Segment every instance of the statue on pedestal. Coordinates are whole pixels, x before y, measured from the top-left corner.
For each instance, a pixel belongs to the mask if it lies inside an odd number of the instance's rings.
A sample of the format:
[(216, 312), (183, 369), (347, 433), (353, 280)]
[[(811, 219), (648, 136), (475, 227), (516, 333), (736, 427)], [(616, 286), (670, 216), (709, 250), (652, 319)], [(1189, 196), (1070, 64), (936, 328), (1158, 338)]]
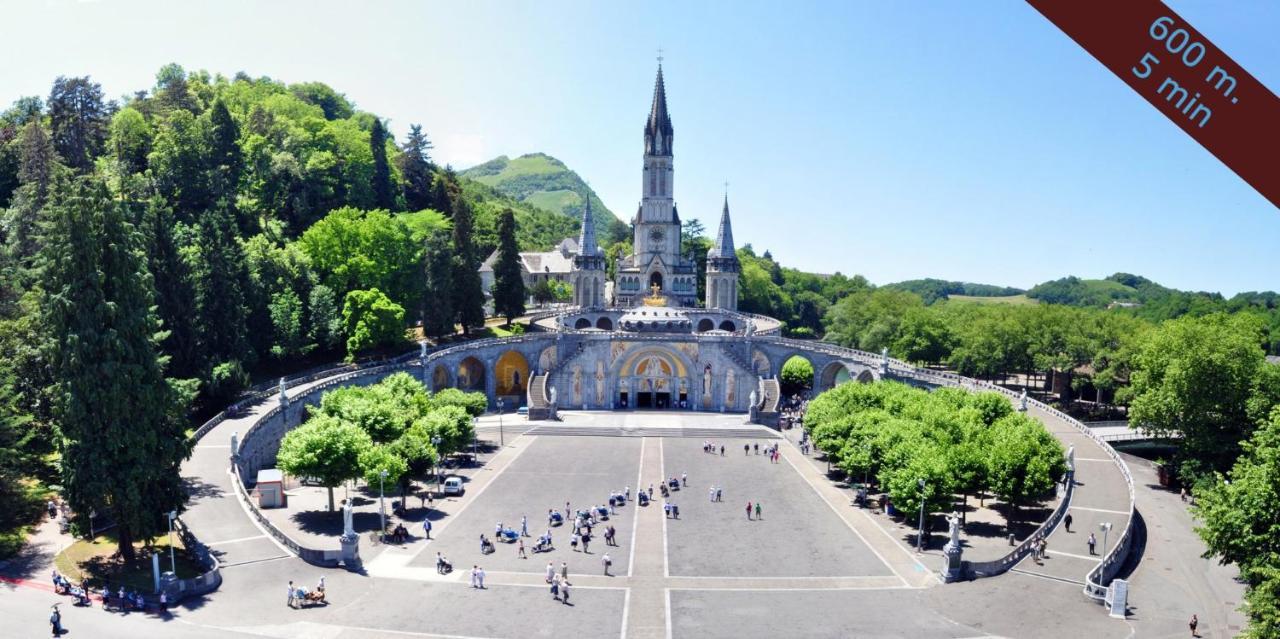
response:
[(960, 548), (960, 525), (961, 519), (957, 512), (953, 512), (946, 516), (949, 526), (949, 540), (946, 546)]
[(1019, 399), (1019, 411), (1024, 412), (1028, 411), (1028, 396), (1025, 387), (1021, 392)]
[(349, 498), (343, 501), (343, 539), (354, 539), (356, 536), (353, 526), (353, 501)]
[(279, 381), (279, 402), (281, 406), (288, 406), (289, 402), (287, 394), (287, 386), (285, 377), (281, 377)]
[(757, 391), (756, 390), (752, 390), (749, 396), (749, 403), (750, 407), (754, 408), (758, 408), (759, 406)]
[(944, 581), (949, 583), (962, 577), (964, 572), (964, 565), (962, 561), (963, 548), (960, 539), (960, 529), (961, 517), (954, 511), (946, 516), (949, 527), (949, 539), (943, 550), (944, 559), (943, 572)]
[(555, 406), (557, 402), (557, 391), (555, 386), (551, 386), (549, 394), (548, 400), (551, 406)]
[(889, 371), (889, 349), (885, 346), (882, 350), (881, 355), (882, 359), (881, 364), (881, 375), (887, 375)]
[(238, 452), (238, 431), (233, 431), (230, 438), (230, 459), (233, 470), (234, 468)]
[(1066, 466), (1068, 472), (1074, 472), (1074, 445), (1070, 445), (1066, 453)]

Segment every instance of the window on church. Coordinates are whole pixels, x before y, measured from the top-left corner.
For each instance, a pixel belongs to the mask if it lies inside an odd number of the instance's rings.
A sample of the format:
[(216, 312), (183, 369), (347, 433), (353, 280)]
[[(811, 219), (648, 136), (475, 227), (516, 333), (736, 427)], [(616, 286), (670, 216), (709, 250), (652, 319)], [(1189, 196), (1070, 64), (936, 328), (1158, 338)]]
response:
[(649, 171), (649, 194), (652, 196), (657, 194), (657, 171), (651, 167)]

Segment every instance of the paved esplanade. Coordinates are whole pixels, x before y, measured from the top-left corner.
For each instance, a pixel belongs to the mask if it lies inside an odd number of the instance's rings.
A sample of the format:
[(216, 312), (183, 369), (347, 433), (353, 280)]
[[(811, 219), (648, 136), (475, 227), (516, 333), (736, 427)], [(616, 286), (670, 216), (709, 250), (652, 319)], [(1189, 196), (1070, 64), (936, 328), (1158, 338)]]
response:
[[(602, 429), (634, 435), (605, 437), (513, 435), (529, 425), (516, 421), (502, 449), (470, 477), (466, 495), (437, 505), (448, 515), (437, 522), (434, 542), (372, 547), (362, 538), (367, 575), (310, 566), (284, 552), (252, 522), (233, 494), (226, 468), (228, 438), (270, 407), (263, 404), (242, 418), (223, 423), (206, 437), (184, 469), (193, 486), (193, 505), (183, 519), (224, 561), (222, 589), (207, 598), (185, 603), (167, 621), (63, 607), (66, 625), (85, 636), (134, 637), (154, 632), (174, 636), (371, 637), (444, 636), (516, 638), (573, 634), (630, 637), (820, 637), (871, 636), (954, 637), (999, 636), (1026, 637), (1168, 635), (1186, 627), (1172, 613), (1150, 620), (1141, 613), (1159, 585), (1136, 587), (1132, 597), (1139, 613), (1128, 623), (1112, 620), (1079, 593), (1089, 560), (1055, 556), (1082, 542), (1055, 531), (1046, 566), (1025, 565), (1002, 577), (941, 587), (933, 573), (937, 557), (915, 555), (849, 501), (849, 493), (827, 482), (819, 466), (786, 442), (778, 465), (753, 450), (780, 441), (771, 431), (741, 424), (742, 415), (646, 413), (567, 413), (563, 423), (543, 428)], [(628, 504), (609, 520), (618, 530), (618, 547), (606, 547), (598, 530), (589, 555), (568, 549), (566, 527), (554, 528), (556, 550), (521, 561), (512, 546), (500, 543), (494, 555), (479, 554), (478, 534), (490, 535), (497, 520), (515, 526), (526, 511), (534, 537), (545, 530), (545, 510), (603, 502), (611, 490), (640, 487), (688, 472), (690, 485), (671, 497), (680, 508), (680, 520), (664, 518), (660, 498), (647, 509)], [(1072, 508), (1113, 509), (1104, 469), (1082, 440), (1077, 446), (1078, 492)], [(45, 592), (19, 588), (0, 597), (0, 610), (38, 631), (44, 623), (43, 605), (59, 599)], [(331, 604), (304, 610), (286, 609), (284, 587), (288, 579), (309, 587), (324, 575)], [(553, 601), (542, 578), (548, 560), (569, 564), (573, 606)], [(702, 453), (702, 437), (643, 436), (695, 428), (723, 431), (724, 456)], [(479, 563), (488, 573), (484, 592), (468, 587), (469, 566)], [(433, 570), (437, 548), (454, 561), (455, 573), (442, 577)], [(745, 502), (762, 502), (762, 520), (746, 520)], [(613, 577), (604, 577), (598, 558), (607, 550), (613, 559)], [(713, 484), (723, 490), (723, 502), (711, 503), (707, 491)], [(1083, 530), (1084, 518), (1078, 511), (1074, 528)], [(1189, 531), (1190, 521), (1169, 519)]]

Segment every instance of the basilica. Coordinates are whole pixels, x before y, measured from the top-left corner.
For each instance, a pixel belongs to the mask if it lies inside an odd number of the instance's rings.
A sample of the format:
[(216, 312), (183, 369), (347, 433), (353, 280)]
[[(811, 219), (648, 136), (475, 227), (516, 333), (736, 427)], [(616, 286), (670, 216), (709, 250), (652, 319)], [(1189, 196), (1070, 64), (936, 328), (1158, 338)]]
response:
[[(640, 202), (633, 220), (633, 252), (619, 260), (613, 282), (606, 286), (604, 255), (597, 242), (589, 198), (584, 210), (578, 247), (569, 279), (574, 288), (574, 305), (582, 307), (630, 307), (639, 305), (646, 299), (663, 299), (668, 306), (693, 307), (698, 305), (696, 261), (682, 252), (682, 225), (674, 197), (674, 131), (668, 107), (662, 69), (659, 65), (649, 114), (644, 127), (644, 153)], [(715, 240), (707, 255), (705, 308), (737, 310), (739, 266), (733, 242), (728, 203), (726, 196)]]

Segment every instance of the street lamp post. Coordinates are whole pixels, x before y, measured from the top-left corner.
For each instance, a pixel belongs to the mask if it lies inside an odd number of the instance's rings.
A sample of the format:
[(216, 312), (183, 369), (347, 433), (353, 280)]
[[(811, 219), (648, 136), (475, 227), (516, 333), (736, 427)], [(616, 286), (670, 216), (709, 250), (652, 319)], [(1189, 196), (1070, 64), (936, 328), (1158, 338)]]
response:
[(432, 444), (436, 451), (436, 462), (433, 474), (435, 475), (435, 480), (437, 484), (437, 488), (436, 492), (440, 493), (440, 477), (439, 468), (440, 454), (439, 447), (443, 439), (437, 435), (432, 437)]
[(924, 527), (923, 529), (924, 519), (925, 493), (926, 483), (924, 479), (918, 479), (918, 486), (920, 489), (920, 503), (919, 526), (917, 549), (919, 553), (923, 551), (924, 533)]
[(173, 522), (177, 515), (176, 509), (167, 513), (168, 525), (169, 548), (171, 561), (171, 570), (176, 576), (176, 564), (173, 541)]
[(1108, 534), (1112, 527), (1111, 522), (1103, 522), (1098, 526), (1104, 535), (1102, 547), (1102, 558), (1105, 563), (1108, 535)]
[(497, 401), (497, 406), (499, 414), (500, 440), (500, 448), (504, 446), (503, 421), (503, 414), (504, 400), (500, 397)]
[(384, 488), (385, 479), (389, 473), (384, 469), (379, 472), (380, 484), (380, 517), (381, 523), (380, 534), (380, 538), (385, 536), (386, 522), (385, 511)]

